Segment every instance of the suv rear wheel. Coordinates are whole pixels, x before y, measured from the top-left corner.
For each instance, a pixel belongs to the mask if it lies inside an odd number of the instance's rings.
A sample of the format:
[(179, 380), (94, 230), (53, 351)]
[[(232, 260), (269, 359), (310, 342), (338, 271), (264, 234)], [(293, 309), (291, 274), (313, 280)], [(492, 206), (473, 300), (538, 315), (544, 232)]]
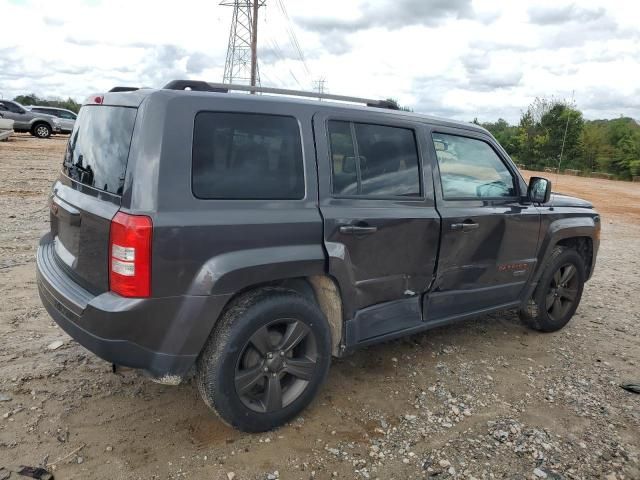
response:
[(552, 332), (563, 328), (573, 316), (580, 302), (585, 279), (585, 269), (583, 259), (575, 250), (556, 246), (548, 260), (535, 292), (525, 308), (519, 314), (524, 323), (533, 329), (545, 332)]
[(50, 126), (45, 123), (38, 123), (33, 126), (31, 133), (35, 136), (39, 138), (48, 138), (50, 137), (52, 132)]
[(236, 300), (217, 324), (197, 363), (197, 384), (203, 400), (226, 423), (247, 432), (261, 432), (280, 426), (293, 418), (311, 402), (326, 377), (330, 363), (331, 347), (330, 327), (323, 314), (315, 303), (297, 292), (285, 289), (265, 288), (244, 295)]

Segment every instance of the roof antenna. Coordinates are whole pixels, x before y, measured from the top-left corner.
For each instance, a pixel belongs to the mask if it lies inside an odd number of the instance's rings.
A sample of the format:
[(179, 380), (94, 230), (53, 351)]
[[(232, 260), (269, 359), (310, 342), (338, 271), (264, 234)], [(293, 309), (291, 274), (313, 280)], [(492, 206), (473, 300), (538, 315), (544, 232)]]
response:
[(564, 151), (569, 122), (572, 111), (571, 110), (573, 107), (575, 90), (572, 91), (571, 103), (569, 107), (568, 106), (567, 118), (561, 149), (558, 165), (556, 172), (556, 186), (558, 183), (560, 173), (560, 169)]

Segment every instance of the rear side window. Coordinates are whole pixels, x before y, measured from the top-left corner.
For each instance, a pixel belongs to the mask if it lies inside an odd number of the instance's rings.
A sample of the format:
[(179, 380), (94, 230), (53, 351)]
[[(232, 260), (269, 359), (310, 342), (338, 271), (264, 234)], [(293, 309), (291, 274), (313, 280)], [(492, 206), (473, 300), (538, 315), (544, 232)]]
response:
[(398, 196), (420, 196), (419, 160), (414, 132), (410, 129), (379, 125), (338, 121), (329, 121), (329, 132), (333, 173), (333, 193), (340, 195), (375, 197)]
[(130, 145), (132, 137), (137, 110), (135, 108), (104, 106), (85, 106), (81, 109), (68, 143), (63, 166), (64, 172), (71, 178), (81, 183), (113, 194), (122, 195)]
[(210, 112), (201, 112), (196, 115), (194, 126), (192, 184), (193, 192), (196, 197), (204, 199), (300, 199), (304, 197), (304, 172), (302, 150), (299, 127), (295, 118), (283, 116), (257, 114)]

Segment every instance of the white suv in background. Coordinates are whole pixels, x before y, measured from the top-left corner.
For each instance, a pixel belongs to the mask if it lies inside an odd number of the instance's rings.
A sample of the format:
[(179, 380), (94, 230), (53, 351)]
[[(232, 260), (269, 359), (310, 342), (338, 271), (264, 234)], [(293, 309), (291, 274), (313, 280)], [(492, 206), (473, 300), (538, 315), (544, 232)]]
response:
[(53, 107), (43, 106), (32, 106), (27, 108), (33, 112), (41, 113), (51, 115), (57, 117), (59, 120), (60, 125), (60, 129), (62, 133), (71, 133), (73, 129), (77, 114), (70, 110)]

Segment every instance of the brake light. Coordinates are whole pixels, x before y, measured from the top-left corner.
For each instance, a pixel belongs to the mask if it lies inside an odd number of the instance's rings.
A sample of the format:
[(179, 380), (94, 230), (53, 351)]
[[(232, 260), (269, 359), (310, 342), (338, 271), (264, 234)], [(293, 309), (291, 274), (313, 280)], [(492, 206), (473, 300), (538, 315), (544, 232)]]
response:
[(151, 248), (153, 227), (151, 218), (147, 216), (133, 215), (122, 212), (118, 212), (111, 221), (110, 230), (109, 252), (110, 290), (124, 297), (149, 297), (151, 293)]
[(95, 104), (102, 104), (104, 96), (96, 96), (93, 100)]

